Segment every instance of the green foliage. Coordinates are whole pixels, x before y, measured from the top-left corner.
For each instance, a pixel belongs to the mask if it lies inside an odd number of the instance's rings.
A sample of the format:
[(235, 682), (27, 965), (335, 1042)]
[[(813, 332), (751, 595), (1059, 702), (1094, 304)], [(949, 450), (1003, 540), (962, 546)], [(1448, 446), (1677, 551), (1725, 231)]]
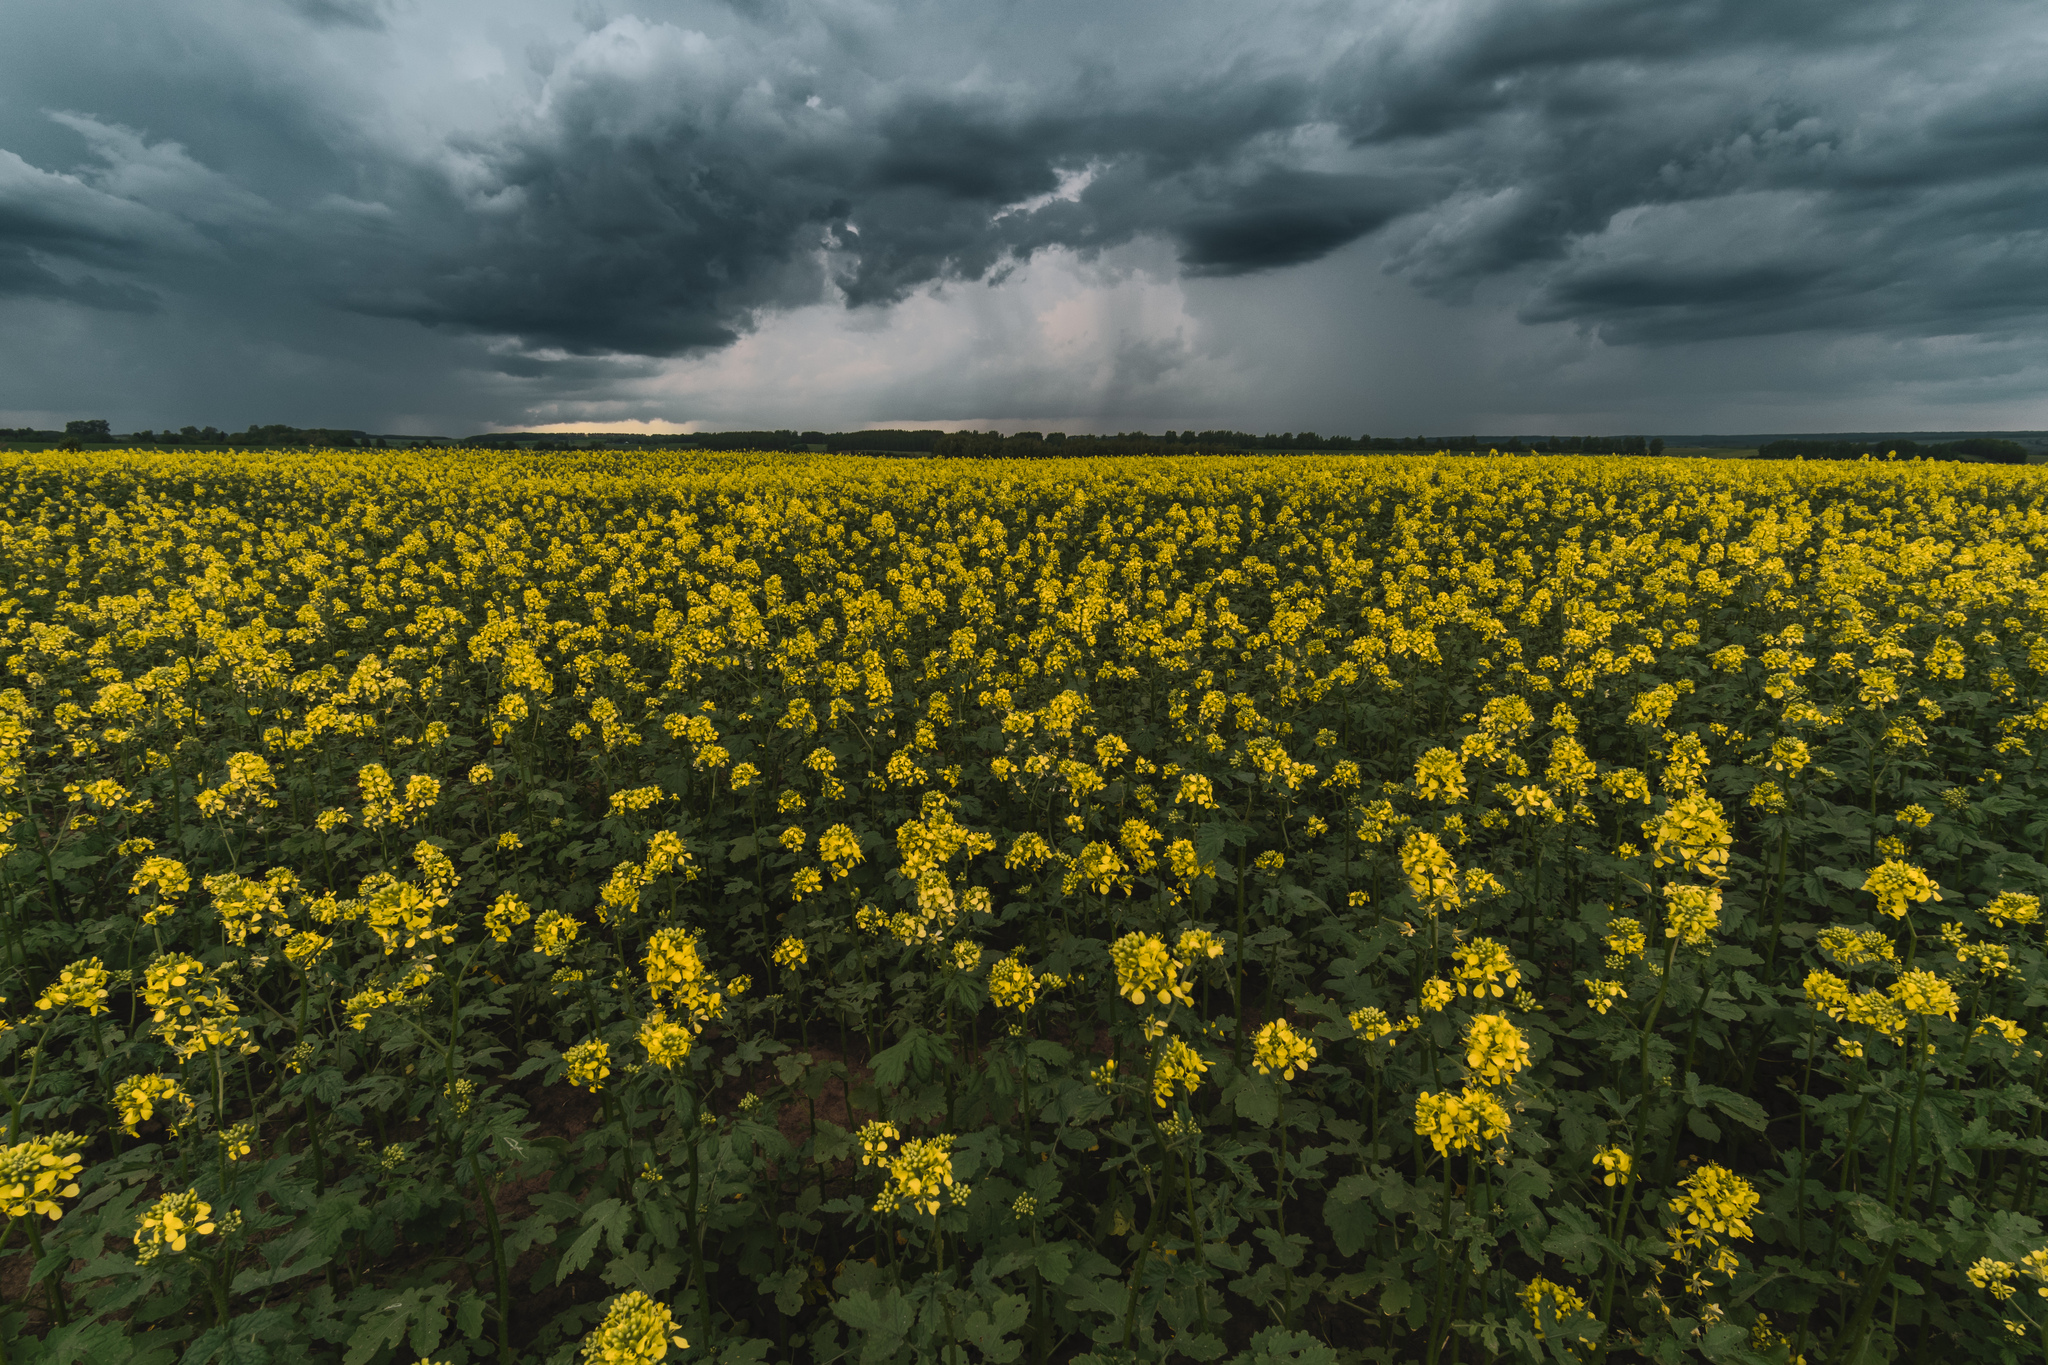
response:
[(1277, 1362), (2020, 1360), (2042, 1350), (2043, 922), (2048, 806), (2031, 747), (2048, 724), (2047, 481), (2023, 469), (1542, 460), (1104, 462), (1095, 468), (661, 455), (382, 457), (38, 456), (0, 459), (0, 774), (7, 1226), (0, 1333), (9, 1361), (535, 1360)]

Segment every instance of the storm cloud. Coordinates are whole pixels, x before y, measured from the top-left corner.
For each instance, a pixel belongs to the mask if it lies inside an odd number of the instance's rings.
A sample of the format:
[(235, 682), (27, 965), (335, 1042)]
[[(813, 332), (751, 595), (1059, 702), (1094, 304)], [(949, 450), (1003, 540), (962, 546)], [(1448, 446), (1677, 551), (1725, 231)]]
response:
[[(1250, 300), (1246, 326), (1278, 329), (1284, 277), (1336, 266), (1362, 300), (1377, 277), (1420, 301), (1617, 355), (1783, 337), (2003, 347), (2008, 370), (2030, 373), (2048, 328), (2048, 38), (2033, 6), (1996, 0), (1844, 6), (1800, 0), (1457, 0), (1277, 6), (891, 3), (869, 0), (602, 3), (192, 0), (139, 9), (85, 0), (25, 15), (0, 64), (0, 309), (74, 339), (74, 362), (149, 368), (135, 337), (230, 330), (273, 359), (245, 377), (243, 402), (304, 403), (322, 367), (358, 386), (359, 426), (396, 418), (513, 422), (541, 415), (666, 415), (653, 382), (820, 308), (872, 314), (1063, 271), (1112, 287), (1120, 270), (1181, 283), (1190, 297)], [(1089, 363), (1154, 374), (1145, 412), (1187, 407), (1168, 379), (1185, 361), (1186, 393), (1217, 392), (1218, 343), (1185, 317), (1164, 331), (1100, 341)], [(875, 378), (929, 408), (897, 418), (1056, 412), (1056, 373), (1021, 355), (1010, 394), (997, 367), (956, 403), (904, 375)], [(53, 410), (34, 366), (0, 382), (0, 410)], [(194, 381), (186, 359), (140, 377), (167, 401)], [(217, 374), (199, 388), (242, 393)]]

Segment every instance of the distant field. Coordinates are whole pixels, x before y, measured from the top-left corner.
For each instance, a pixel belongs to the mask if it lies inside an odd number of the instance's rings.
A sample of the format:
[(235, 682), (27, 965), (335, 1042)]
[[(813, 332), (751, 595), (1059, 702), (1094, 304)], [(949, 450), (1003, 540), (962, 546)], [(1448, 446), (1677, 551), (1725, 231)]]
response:
[(1745, 459), (1754, 458), (1758, 452), (1756, 447), (1740, 448), (1695, 446), (1689, 447), (1680, 447), (1674, 446), (1665, 448), (1664, 455), (1668, 457), (1710, 458), (1725, 459)]
[(0, 1075), (12, 1113), (0, 1161), (0, 1361), (656, 1364), (966, 1361), (1218, 1362), (1233, 1365), (1624, 1361), (2005, 1364), (2046, 1306), (2043, 889), (2047, 888), (2048, 472), (1994, 465), (1565, 458), (878, 460), (777, 453), (98, 452), (0, 457), (0, 795)]

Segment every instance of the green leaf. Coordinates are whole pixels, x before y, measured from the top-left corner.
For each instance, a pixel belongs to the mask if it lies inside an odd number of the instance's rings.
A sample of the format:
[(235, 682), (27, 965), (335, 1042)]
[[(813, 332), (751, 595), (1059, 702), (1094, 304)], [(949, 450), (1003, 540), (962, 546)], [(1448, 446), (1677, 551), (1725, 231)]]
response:
[(624, 1235), (630, 1224), (630, 1211), (616, 1198), (601, 1201), (583, 1214), (585, 1228), (564, 1252), (559, 1262), (556, 1281), (558, 1285), (570, 1275), (582, 1269), (591, 1259), (601, 1238), (608, 1234), (615, 1254), (622, 1251)]
[(894, 1355), (915, 1322), (915, 1311), (898, 1289), (890, 1288), (879, 1299), (863, 1291), (856, 1291), (834, 1301), (831, 1306), (833, 1315), (864, 1336), (860, 1358), (862, 1365), (877, 1365)]
[(1073, 1260), (1067, 1244), (1056, 1242), (1020, 1248), (997, 1257), (990, 1263), (989, 1276), (993, 1279), (1035, 1266), (1040, 1276), (1050, 1286), (1062, 1285), (1072, 1272)]
[(343, 1365), (364, 1365), (381, 1350), (396, 1347), (405, 1338), (408, 1319), (397, 1300), (364, 1318), (349, 1339)]
[(637, 1289), (651, 1297), (660, 1298), (679, 1277), (679, 1265), (665, 1254), (655, 1256), (651, 1262), (646, 1252), (636, 1250), (611, 1258), (601, 1275), (607, 1283), (622, 1291)]
[(1708, 1328), (1700, 1341), (1700, 1353), (1710, 1361), (1738, 1358), (1747, 1353), (1745, 1349), (1749, 1333), (1747, 1328), (1737, 1323), (1723, 1321)]
[(1857, 1225), (1872, 1241), (1883, 1243), (1891, 1241), (1902, 1226), (1885, 1204), (1867, 1196), (1857, 1196), (1845, 1201)]
[[(42, 1343), (40, 1351), (21, 1353), (41, 1365), (73, 1365), (77, 1362), (88, 1362), (92, 1365), (124, 1365), (135, 1356), (124, 1324), (109, 1321), (80, 1320), (52, 1331)], [(10, 1352), (33, 1346), (33, 1339), (27, 1339), (10, 1345)], [(162, 1362), (170, 1359), (169, 1352), (165, 1351), (156, 1357)]]
[(1021, 1295), (1001, 1295), (990, 1301), (990, 1311), (986, 1313), (978, 1311), (969, 1315), (963, 1325), (962, 1335), (991, 1361), (1001, 1365), (1016, 1358), (1021, 1353), (1022, 1342), (1008, 1339), (1009, 1334), (1023, 1326), (1028, 1318), (1027, 1300)]
[(816, 1124), (812, 1161), (820, 1165), (826, 1165), (851, 1154), (854, 1148), (854, 1139), (851, 1133), (828, 1120), (820, 1118)]
[(1280, 1267), (1290, 1269), (1301, 1264), (1310, 1244), (1309, 1238), (1300, 1234), (1291, 1234), (1283, 1238), (1275, 1229), (1260, 1227), (1253, 1229), (1253, 1233)]
[(794, 1317), (801, 1312), (803, 1305), (802, 1289), (808, 1278), (806, 1269), (799, 1264), (779, 1274), (760, 1278), (756, 1285), (762, 1294), (772, 1298), (778, 1311), (785, 1316)]
[(604, 1235), (604, 1226), (600, 1224), (592, 1224), (574, 1236), (575, 1240), (561, 1254), (561, 1261), (555, 1262), (555, 1281), (557, 1285), (590, 1264), (590, 1260), (598, 1249), (598, 1238)]
[(419, 1357), (428, 1357), (439, 1343), (447, 1323), (446, 1308), (451, 1288), (444, 1283), (428, 1287), (408, 1289), (370, 1310), (349, 1339), (343, 1365), (364, 1365), (381, 1350), (395, 1347), (404, 1340)]
[(950, 1061), (951, 1057), (942, 1040), (924, 1030), (913, 1027), (898, 1043), (874, 1055), (870, 1064), (876, 1082), (883, 1086), (900, 1087), (912, 1071), (921, 1079), (927, 1076), (934, 1065)]
[(455, 1316), (456, 1327), (466, 1339), (475, 1340), (482, 1334), (486, 1307), (484, 1299), (474, 1291), (467, 1291), (457, 1305)]
[(1279, 1096), (1276, 1086), (1268, 1079), (1248, 1075), (1242, 1080), (1235, 1097), (1235, 1107), (1238, 1115), (1262, 1127), (1271, 1127), (1279, 1118)]
[(1306, 1332), (1294, 1332), (1278, 1327), (1270, 1327), (1252, 1338), (1250, 1349), (1232, 1358), (1231, 1365), (1338, 1365), (1338, 1358), (1334, 1350)]
[(1760, 1132), (1767, 1128), (1768, 1116), (1762, 1105), (1753, 1099), (1722, 1087), (1700, 1084), (1696, 1073), (1688, 1072), (1686, 1078), (1685, 1097), (1688, 1103), (1698, 1108), (1713, 1107), (1729, 1118)]
[(1331, 1231), (1340, 1254), (1347, 1257), (1356, 1256), (1369, 1242), (1379, 1223), (1378, 1215), (1368, 1198), (1375, 1183), (1369, 1176), (1347, 1175), (1339, 1180), (1324, 1204), (1324, 1219)]

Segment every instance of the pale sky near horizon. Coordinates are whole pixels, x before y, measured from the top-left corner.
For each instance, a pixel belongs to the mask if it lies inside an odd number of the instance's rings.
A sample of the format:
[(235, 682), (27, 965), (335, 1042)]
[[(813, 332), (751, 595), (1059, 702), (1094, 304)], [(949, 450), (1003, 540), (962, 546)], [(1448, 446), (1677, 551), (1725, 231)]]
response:
[(652, 429), (929, 425), (1110, 431), (1220, 427), (1341, 433), (2048, 429), (2048, 24), (2022, 0), (1848, 4), (1830, 0), (1427, 0), (1258, 4), (837, 0), (75, 0), (14, 9), (0, 61), (0, 427), (104, 416), (120, 429), (276, 422), (455, 435), (497, 428), (629, 424)]

